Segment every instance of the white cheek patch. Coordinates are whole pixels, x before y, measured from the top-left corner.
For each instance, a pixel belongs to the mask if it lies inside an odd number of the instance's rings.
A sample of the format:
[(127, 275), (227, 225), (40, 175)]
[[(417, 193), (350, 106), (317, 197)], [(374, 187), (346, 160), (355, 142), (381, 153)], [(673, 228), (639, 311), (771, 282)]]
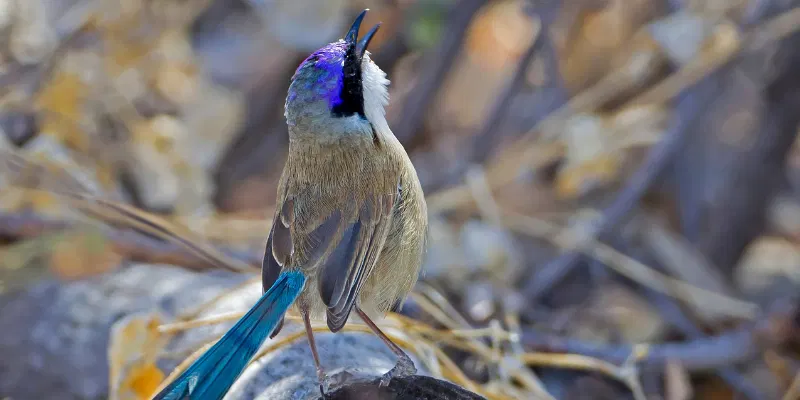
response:
[(362, 65), (362, 81), (364, 108), (365, 115), (380, 133), (390, 133), (388, 125), (385, 119), (385, 111), (384, 107), (388, 104), (389, 96), (387, 86), (390, 82), (386, 77), (386, 73), (379, 68), (376, 64), (371, 61), (367, 52), (363, 58)]

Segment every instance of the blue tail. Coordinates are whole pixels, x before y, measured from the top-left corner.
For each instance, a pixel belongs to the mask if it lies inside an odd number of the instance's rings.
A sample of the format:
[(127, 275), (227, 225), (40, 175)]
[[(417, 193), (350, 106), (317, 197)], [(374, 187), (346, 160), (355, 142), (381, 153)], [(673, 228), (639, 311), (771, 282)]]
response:
[(178, 377), (152, 399), (155, 400), (217, 400), (222, 399), (256, 352), (279, 322), (281, 318), (303, 289), (306, 279), (300, 271), (286, 271), (281, 273), (273, 285), (243, 317), (215, 344)]

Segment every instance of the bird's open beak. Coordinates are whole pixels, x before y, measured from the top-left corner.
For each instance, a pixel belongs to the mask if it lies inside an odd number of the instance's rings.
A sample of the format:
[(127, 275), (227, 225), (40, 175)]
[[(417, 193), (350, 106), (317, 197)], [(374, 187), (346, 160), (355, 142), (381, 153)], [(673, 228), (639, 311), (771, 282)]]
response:
[(351, 46), (355, 46), (355, 53), (361, 59), (374, 35), (380, 27), (380, 23), (377, 24), (371, 29), (358, 41), (358, 35), (362, 21), (368, 10), (367, 8), (358, 15), (347, 34), (345, 37), (345, 42)]

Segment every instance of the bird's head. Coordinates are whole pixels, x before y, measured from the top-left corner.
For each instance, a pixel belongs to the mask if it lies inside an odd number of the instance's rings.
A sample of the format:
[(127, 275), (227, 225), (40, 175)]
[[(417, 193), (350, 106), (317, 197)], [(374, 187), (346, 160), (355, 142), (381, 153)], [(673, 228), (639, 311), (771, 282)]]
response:
[(338, 137), (339, 135), (356, 134), (372, 134), (372, 129), (382, 128), (386, 124), (384, 108), (388, 101), (386, 74), (370, 59), (367, 47), (381, 24), (376, 25), (362, 37), (358, 37), (359, 29), (367, 10), (363, 10), (356, 19), (344, 38), (323, 47), (312, 54), (299, 65), (292, 79), (285, 105), (285, 115), (290, 128), (290, 134)]

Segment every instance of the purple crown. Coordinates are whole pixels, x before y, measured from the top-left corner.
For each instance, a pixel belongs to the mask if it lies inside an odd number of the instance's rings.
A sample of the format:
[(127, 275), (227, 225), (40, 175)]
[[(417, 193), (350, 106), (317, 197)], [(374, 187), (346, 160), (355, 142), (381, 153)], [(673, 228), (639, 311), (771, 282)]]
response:
[(340, 117), (345, 117), (357, 114), (364, 117), (361, 75), (361, 63), (367, 47), (381, 24), (376, 25), (358, 41), (359, 28), (367, 10), (363, 10), (356, 19), (348, 32), (343, 39), (325, 46), (315, 52), (302, 62), (295, 72), (288, 99), (288, 103), (294, 101), (301, 90), (305, 101), (310, 101), (321, 99), (326, 99), (333, 115)]

